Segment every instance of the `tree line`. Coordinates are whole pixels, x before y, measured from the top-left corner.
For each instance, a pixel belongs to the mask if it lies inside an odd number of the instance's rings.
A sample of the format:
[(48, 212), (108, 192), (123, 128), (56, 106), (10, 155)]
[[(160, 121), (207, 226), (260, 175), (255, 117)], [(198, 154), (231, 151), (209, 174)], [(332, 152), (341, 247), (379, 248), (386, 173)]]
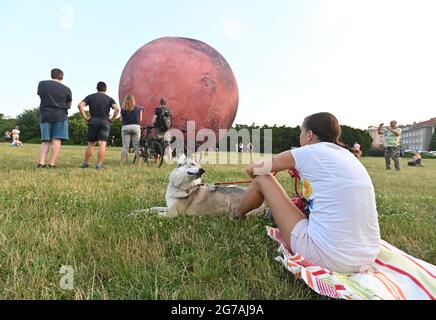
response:
[[(295, 127), (279, 126), (276, 125), (272, 126), (265, 125), (259, 126), (253, 123), (251, 126), (238, 124), (232, 127), (238, 131), (246, 129), (250, 132), (250, 136), (257, 136), (258, 129), (260, 132), (260, 143), (262, 149), (265, 144), (264, 143), (265, 136), (263, 131), (267, 130), (271, 130), (272, 134), (272, 152), (274, 154), (300, 146), (300, 136), (301, 130), (300, 126)], [(373, 140), (367, 131), (350, 127), (351, 126), (341, 125), (342, 133), (339, 139), (344, 145), (346, 148), (351, 149), (357, 141), (361, 146), (362, 155), (368, 155), (370, 149), (371, 149)], [(229, 145), (229, 150), (232, 150), (232, 146)], [(261, 149), (260, 152), (265, 151)]]
[[(295, 127), (279, 126), (275, 125), (271, 126), (266, 125), (260, 126), (254, 123), (250, 125), (237, 124), (232, 127), (239, 132), (244, 129), (249, 131), (251, 139), (258, 136), (257, 132), (260, 132), (260, 144), (263, 149), (265, 136), (264, 134), (265, 130), (271, 130), (272, 134), (272, 153), (278, 153), (299, 146), (299, 138), (301, 130), (299, 126)], [(20, 128), (21, 133), (20, 140), (26, 143), (40, 143), (39, 107), (31, 110), (26, 110), (15, 119), (7, 119), (0, 113), (0, 134), (8, 130), (11, 131), (17, 124)], [(343, 125), (340, 141), (350, 148), (357, 142), (360, 144), (363, 155), (368, 155), (372, 145), (372, 137), (364, 130), (358, 129)], [(64, 144), (71, 145), (87, 145), (87, 124), (81, 117), (79, 112), (69, 117), (69, 132), (70, 140)], [(121, 123), (118, 118), (111, 127), (111, 135), (115, 136), (115, 144), (121, 146)], [(234, 146), (230, 146), (230, 138), (227, 144), (228, 151), (234, 151)], [(263, 152), (264, 150), (254, 150), (257, 152)]]

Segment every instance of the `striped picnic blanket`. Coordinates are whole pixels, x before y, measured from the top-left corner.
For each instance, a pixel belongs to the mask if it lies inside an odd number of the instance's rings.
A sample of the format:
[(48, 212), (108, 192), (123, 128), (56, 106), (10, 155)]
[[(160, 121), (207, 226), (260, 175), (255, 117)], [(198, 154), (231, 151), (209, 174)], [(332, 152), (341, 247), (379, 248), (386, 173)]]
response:
[(380, 252), (374, 264), (369, 269), (359, 273), (336, 273), (316, 265), (306, 258), (298, 254), (294, 255), (288, 250), (278, 229), (267, 227), (267, 235), (280, 244), (279, 251), (281, 255), (276, 258), (285, 268), (307, 284), (313, 290), (319, 294), (333, 298), (352, 300), (372, 300), (376, 299), (391, 300), (436, 300), (436, 266), (411, 256), (382, 240), (380, 246)]

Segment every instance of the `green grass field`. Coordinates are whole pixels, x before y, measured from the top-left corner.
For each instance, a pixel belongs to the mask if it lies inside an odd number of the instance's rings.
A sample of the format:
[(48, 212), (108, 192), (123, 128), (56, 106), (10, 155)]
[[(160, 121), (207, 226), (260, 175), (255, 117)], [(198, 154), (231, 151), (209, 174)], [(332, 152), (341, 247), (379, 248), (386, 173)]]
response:
[[(180, 217), (172, 219), (163, 219), (156, 216), (130, 215), (135, 210), (165, 205), (164, 198), (168, 174), (173, 167), (166, 165), (160, 169), (118, 165), (120, 149), (109, 149), (107, 158), (108, 169), (99, 172), (93, 169), (83, 170), (79, 168), (84, 154), (84, 147), (64, 147), (56, 170), (36, 169), (39, 145), (28, 145), (19, 149), (2, 144), (0, 150), (0, 299), (256, 299), (323, 299), (283, 269), (274, 259), (277, 255), (277, 247), (265, 234), (266, 219), (256, 218), (233, 222), (228, 217)], [(362, 158), (372, 178), (376, 191), (382, 238), (414, 256), (436, 264), (436, 160), (424, 160), (424, 168), (406, 167), (407, 159), (402, 159), (402, 172), (385, 172), (383, 158)], [(245, 165), (206, 165), (206, 181), (213, 182), (246, 179)], [(60, 270), (63, 264), (74, 268), (74, 291), (60, 289)], [(286, 174), (280, 174), (279, 179), (292, 193), (292, 181)]]

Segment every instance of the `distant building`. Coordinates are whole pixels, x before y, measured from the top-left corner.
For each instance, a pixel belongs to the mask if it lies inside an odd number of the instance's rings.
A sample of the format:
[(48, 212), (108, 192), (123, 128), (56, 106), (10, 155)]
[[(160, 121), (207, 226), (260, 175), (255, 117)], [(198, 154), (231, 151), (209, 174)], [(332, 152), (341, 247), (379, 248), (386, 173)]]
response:
[(426, 121), (405, 126), (403, 129), (402, 138), (402, 145), (405, 150), (420, 150), (430, 151), (429, 149), (432, 137), (436, 129), (436, 117)]
[(378, 148), (383, 146), (384, 142), (384, 135), (382, 134), (378, 134), (378, 127), (372, 126), (371, 126), (366, 130), (373, 140), (372, 147), (374, 148)]

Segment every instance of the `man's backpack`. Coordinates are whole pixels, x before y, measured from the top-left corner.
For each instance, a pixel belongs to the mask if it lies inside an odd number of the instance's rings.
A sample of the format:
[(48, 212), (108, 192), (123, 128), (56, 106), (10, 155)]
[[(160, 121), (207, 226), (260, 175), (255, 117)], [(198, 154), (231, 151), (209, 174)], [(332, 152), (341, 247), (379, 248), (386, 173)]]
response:
[(159, 130), (163, 132), (165, 132), (171, 129), (172, 127), (172, 115), (170, 110), (166, 107), (162, 106), (162, 109), (159, 116), (157, 120)]

